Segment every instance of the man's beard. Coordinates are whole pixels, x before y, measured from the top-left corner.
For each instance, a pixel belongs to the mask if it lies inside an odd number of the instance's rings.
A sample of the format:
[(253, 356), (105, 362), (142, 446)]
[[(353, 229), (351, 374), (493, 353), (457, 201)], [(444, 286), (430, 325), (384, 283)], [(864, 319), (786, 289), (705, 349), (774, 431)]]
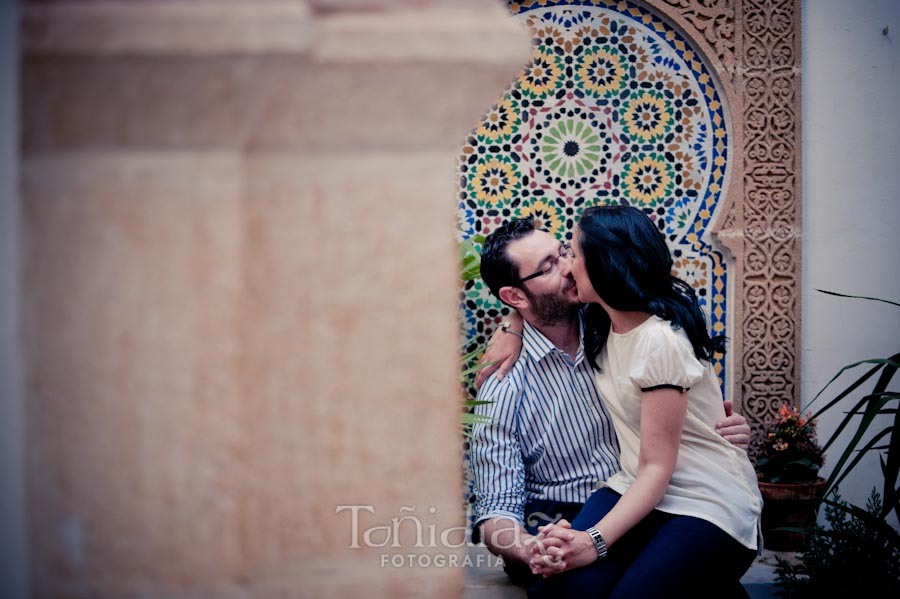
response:
[(527, 290), (523, 290), (530, 302), (533, 316), (539, 325), (550, 326), (569, 323), (576, 317), (582, 305), (579, 301), (572, 301), (559, 293), (534, 294)]

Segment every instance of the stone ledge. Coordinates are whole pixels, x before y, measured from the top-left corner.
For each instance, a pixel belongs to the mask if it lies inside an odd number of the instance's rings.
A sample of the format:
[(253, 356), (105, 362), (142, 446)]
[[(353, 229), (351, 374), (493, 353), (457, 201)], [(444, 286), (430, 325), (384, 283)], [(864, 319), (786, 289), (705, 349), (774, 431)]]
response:
[(44, 4), (26, 3), (22, 11), (22, 48), (25, 55), (88, 55), (92, 56), (141, 55), (184, 56), (281, 54), (304, 55), (317, 62), (475, 62), (495, 64), (524, 64), (530, 55), (529, 35), (499, 2), (477, 6), (467, 5), (408, 8), (375, 12), (344, 12), (317, 14), (303, 0), (167, 0), (135, 3), (112, 0), (76, 1)]
[(25, 54), (88, 54), (92, 55), (129, 54), (203, 54), (281, 52), (294, 53), (307, 51), (311, 38), (312, 16), (306, 2), (295, 0), (263, 0), (248, 2), (231, 0), (165, 1), (136, 3), (106, 0), (90, 1), (78, 1), (42, 4), (25, 3), (22, 12), (22, 47)]
[[(481, 545), (468, 548), (471, 561), (479, 566), (466, 569), (463, 599), (486, 599), (490, 598), (511, 599), (520, 599), (525, 597), (525, 590), (512, 584), (502, 569), (491, 558), (486, 546)], [(772, 599), (776, 596), (774, 584), (775, 578), (776, 556), (781, 556), (790, 561), (795, 559), (795, 554), (764, 550), (741, 580), (744, 587), (751, 599)]]
[(375, 62), (389, 62), (413, 60), (431, 62), (477, 62), (483, 64), (525, 64), (530, 56), (531, 48), (528, 34), (500, 3), (491, 3), (477, 9), (466, 7), (395, 11), (386, 13), (343, 14), (322, 18), (317, 24), (315, 41), (312, 47), (313, 58), (322, 61)]

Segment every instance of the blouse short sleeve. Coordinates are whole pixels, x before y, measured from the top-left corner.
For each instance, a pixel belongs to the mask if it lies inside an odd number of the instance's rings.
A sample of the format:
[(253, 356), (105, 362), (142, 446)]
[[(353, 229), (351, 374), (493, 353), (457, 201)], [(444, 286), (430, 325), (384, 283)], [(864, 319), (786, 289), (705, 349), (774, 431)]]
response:
[(643, 391), (647, 391), (663, 388), (676, 388), (685, 392), (702, 379), (706, 369), (693, 353), (693, 349), (684, 331), (671, 329), (669, 322), (662, 321), (660, 326), (648, 331), (642, 340), (634, 358), (630, 374), (630, 380)]

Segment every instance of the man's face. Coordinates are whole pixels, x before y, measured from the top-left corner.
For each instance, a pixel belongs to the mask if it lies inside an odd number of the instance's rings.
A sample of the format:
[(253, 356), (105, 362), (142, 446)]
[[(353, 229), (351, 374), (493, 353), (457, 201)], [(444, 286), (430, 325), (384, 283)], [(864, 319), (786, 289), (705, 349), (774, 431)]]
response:
[[(545, 273), (523, 282), (520, 286), (530, 303), (530, 307), (527, 311), (537, 324), (549, 325), (566, 323), (574, 317), (581, 305), (571, 273), (571, 259), (564, 253), (560, 256), (562, 243), (545, 231), (534, 231), (532, 234), (512, 242), (507, 247), (507, 253), (519, 266), (519, 276), (523, 278), (540, 271)], [(523, 317), (530, 317), (523, 309)]]

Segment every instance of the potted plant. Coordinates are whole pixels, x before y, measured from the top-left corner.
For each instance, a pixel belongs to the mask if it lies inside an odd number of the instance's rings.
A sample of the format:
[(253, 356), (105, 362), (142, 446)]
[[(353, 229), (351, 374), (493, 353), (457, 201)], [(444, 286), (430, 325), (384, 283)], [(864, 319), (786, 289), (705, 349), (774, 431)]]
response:
[(786, 599), (818, 599), (824, 597), (900, 597), (900, 542), (897, 531), (880, 517), (884, 507), (879, 493), (873, 488), (864, 510), (842, 500), (837, 492), (830, 493), (824, 507), (824, 517), (828, 528), (817, 526), (808, 531), (806, 546), (797, 559), (789, 561), (777, 556), (776, 594)]
[[(900, 354), (895, 350), (889, 356), (864, 359), (845, 366), (813, 398), (808, 407), (816, 403), (828, 389), (848, 372), (856, 371), (857, 375), (818, 409), (813, 418), (838, 409), (844, 415), (822, 448), (827, 451), (843, 440), (843, 450), (837, 458), (826, 482), (824, 499), (826, 527), (816, 526), (808, 531), (807, 544), (797, 564), (779, 560), (777, 587), (779, 596), (796, 599), (830, 596), (900, 596), (900, 534), (893, 523), (900, 514), (900, 392), (894, 377), (900, 369)], [(873, 490), (865, 507), (842, 501), (836, 487), (850, 475), (865, 457), (877, 453), (882, 475), (882, 493)], [(896, 301), (817, 290), (828, 295), (900, 307)]]
[(816, 420), (808, 414), (804, 417), (798, 408), (782, 404), (775, 419), (768, 422), (765, 434), (756, 465), (760, 491), (764, 501), (762, 524), (765, 548), (784, 551), (797, 551), (803, 548), (804, 534), (798, 530), (809, 528), (815, 523), (818, 504), (824, 490), (825, 480), (817, 475), (824, 461), (824, 452), (818, 442), (816, 432)]

